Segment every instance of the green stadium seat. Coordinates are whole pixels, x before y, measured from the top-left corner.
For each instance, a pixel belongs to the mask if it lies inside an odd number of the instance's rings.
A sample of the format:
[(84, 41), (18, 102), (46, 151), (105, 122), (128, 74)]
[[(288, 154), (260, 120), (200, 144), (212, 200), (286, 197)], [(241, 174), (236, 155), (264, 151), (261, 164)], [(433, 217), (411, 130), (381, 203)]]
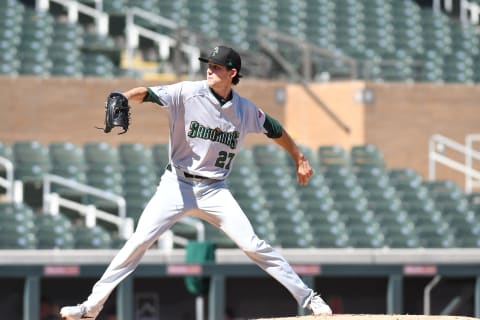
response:
[(35, 236), (35, 222), (34, 224), (35, 215), (31, 207), (23, 203), (0, 202), (0, 249), (35, 249), (37, 244), (37, 240)]
[(393, 235), (388, 238), (387, 242), (387, 246), (391, 248), (409, 248), (413, 249), (423, 247), (423, 242), (417, 237), (406, 237)]
[(272, 166), (277, 165), (287, 165), (289, 160), (288, 155), (285, 151), (278, 146), (273, 144), (257, 144), (252, 146), (252, 150), (256, 165), (263, 169), (267, 169)]
[(71, 142), (51, 142), (48, 146), (48, 151), (52, 164), (73, 164), (86, 167), (85, 154), (84, 156), (83, 148)]
[(87, 162), (91, 164), (92, 163), (100, 163), (119, 164), (121, 163), (119, 154), (117, 148), (105, 142), (86, 142), (83, 146), (85, 157)]
[[(160, 15), (167, 18), (177, 22), (178, 24), (183, 25), (187, 25), (187, 19), (188, 9), (187, 4), (188, 0), (180, 0), (178, 1), (159, 1), (158, 6)], [(168, 30), (159, 29), (162, 33), (167, 34)]]
[(452, 248), (457, 247), (457, 245), (454, 234), (443, 226), (432, 225), (434, 226), (424, 226), (418, 227), (419, 235), (423, 242), (424, 247), (431, 248)]
[[(74, 180), (81, 183), (87, 183), (87, 165), (84, 154), (83, 148), (70, 142), (51, 142), (48, 146), (48, 150), (50, 161), (52, 164), (50, 173), (61, 176), (65, 178)], [(81, 202), (85, 195), (84, 193), (70, 188), (57, 185), (53, 185), (52, 190), (64, 197), (76, 200)]]
[(392, 184), (397, 190), (403, 188), (403, 187), (408, 188), (414, 188), (422, 185), (423, 179), (414, 169), (408, 168), (394, 168), (388, 172), (390, 180)]
[(121, 162), (125, 165), (137, 165), (142, 164), (147, 165), (153, 167), (154, 165), (154, 159), (151, 148), (144, 145), (140, 143), (120, 143), (118, 146), (118, 151)]
[(275, 220), (276, 237), (278, 240), (278, 245), (284, 248), (309, 248), (314, 246), (313, 241), (314, 237), (310, 227), (307, 221), (301, 219), (300, 217), (304, 217), (300, 210), (290, 220), (286, 216), (284, 220)]
[(15, 141), (12, 145), (15, 169), (15, 179), (21, 180), (26, 184), (34, 183), (35, 184), (42, 181), (44, 175), (50, 171), (51, 165), (48, 153), (48, 148), (43, 145), (39, 142), (35, 140), (31, 140), (27, 141)]
[(348, 152), (342, 147), (337, 145), (324, 145), (317, 148), (317, 156), (320, 166), (329, 166), (334, 164), (343, 165), (350, 165), (350, 156)]
[(297, 193), (300, 198), (304, 201), (322, 201), (331, 197), (330, 188), (324, 183), (316, 184), (315, 181), (319, 181), (314, 178), (310, 180), (309, 185), (301, 186), (297, 187)]
[(161, 1), (155, 0), (127, 0), (126, 4), (130, 7), (137, 7), (154, 13), (158, 13), (159, 3), (161, 3)]
[(2, 157), (11, 160), (13, 159), (13, 152), (11, 146), (5, 143), (0, 141), (0, 157)]
[(61, 76), (78, 77), (82, 76), (83, 65), (81, 55), (81, 46), (84, 44), (83, 39), (83, 30), (80, 25), (56, 20), (54, 26), (54, 31), (52, 37), (52, 42), (48, 49), (48, 54), (52, 62), (51, 74), (55, 76)]
[(265, 0), (258, 1), (246, 1), (246, 9), (247, 13), (246, 20), (246, 36), (249, 47), (252, 50), (258, 49), (257, 32), (259, 27), (268, 27), (274, 29), (276, 28), (276, 12), (275, 3), (271, 1)]
[(445, 14), (440, 12), (436, 12), (430, 9), (421, 9), (421, 16), (422, 33), (424, 44), (426, 49), (430, 48), (443, 53), (443, 54), (452, 52), (452, 47), (451, 30), (448, 16)]
[(43, 76), (48, 76), (53, 65), (48, 56), (48, 48), (52, 42), (54, 18), (48, 13), (41, 13), (29, 8), (24, 13), (24, 17), (22, 23), (22, 28), (21, 41), (18, 48), (21, 58), (21, 64), (19, 70), (20, 74)]
[(84, 76), (103, 77), (110, 78), (114, 76), (116, 71), (116, 67), (112, 61), (107, 55), (99, 53), (85, 53), (82, 57), (82, 62), (83, 68), (82, 72)]
[(33, 233), (17, 234), (13, 234), (6, 232), (2, 232), (0, 235), (0, 249), (35, 249), (37, 244), (35, 236)]
[(156, 169), (157, 175), (159, 177), (163, 174), (167, 165), (169, 161), (168, 151), (169, 147), (168, 144), (159, 143), (151, 146), (152, 154)]
[(112, 242), (112, 238), (110, 234), (106, 230), (99, 226), (91, 227), (82, 226), (78, 226), (74, 228), (75, 249), (110, 249)]
[(344, 223), (338, 223), (327, 225), (318, 226), (315, 230), (315, 236), (313, 242), (316, 248), (344, 248), (351, 247), (351, 241), (349, 237), (347, 229)]
[(352, 163), (352, 165), (356, 166), (369, 165), (376, 165), (380, 167), (385, 167), (385, 162), (384, 157), (382, 153), (376, 145), (370, 144), (366, 144), (364, 145), (356, 145), (352, 146), (350, 152), (350, 156)]
[(115, 16), (117, 15), (121, 16), (126, 14), (125, 13), (127, 9), (127, 5), (128, 1), (126, 0), (103, 0), (103, 11), (107, 13), (111, 16)]
[(23, 16), (23, 6), (16, 2), (12, 2), (11, 4), (6, 4), (0, 11), (0, 74), (11, 75), (16, 75), (20, 66), (20, 62), (17, 48), (21, 41), (22, 24)]
[(136, 225), (142, 213), (148, 202), (149, 201), (145, 201), (145, 199), (141, 198), (137, 199), (133, 198), (131, 198), (126, 201), (126, 207), (127, 205), (126, 211), (127, 217), (129, 217), (133, 219), (135, 224)]
[(73, 249), (75, 241), (73, 235), (73, 228), (70, 220), (63, 215), (64, 214), (53, 215), (46, 213), (36, 215), (35, 223), (36, 235), (38, 241), (37, 246), (38, 249)]

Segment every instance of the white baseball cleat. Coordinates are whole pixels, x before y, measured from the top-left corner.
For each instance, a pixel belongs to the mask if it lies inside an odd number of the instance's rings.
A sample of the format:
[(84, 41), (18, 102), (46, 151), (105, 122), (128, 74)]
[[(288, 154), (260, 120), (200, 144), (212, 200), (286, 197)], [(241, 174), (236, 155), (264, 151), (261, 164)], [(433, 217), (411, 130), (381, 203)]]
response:
[(317, 294), (315, 294), (311, 299), (308, 305), (308, 309), (312, 310), (313, 314), (316, 315), (332, 315), (332, 311), (331, 309), (325, 301)]
[(60, 311), (60, 313), (62, 320), (72, 320), (89, 319), (93, 320), (96, 318), (97, 314), (89, 314), (85, 305), (81, 304), (80, 304), (76, 306), (69, 306), (63, 307)]

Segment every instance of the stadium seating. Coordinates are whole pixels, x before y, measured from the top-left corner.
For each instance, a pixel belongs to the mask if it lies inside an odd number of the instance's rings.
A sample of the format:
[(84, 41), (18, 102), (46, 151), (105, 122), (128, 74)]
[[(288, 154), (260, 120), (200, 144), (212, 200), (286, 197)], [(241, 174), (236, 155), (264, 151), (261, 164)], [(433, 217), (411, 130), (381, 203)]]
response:
[(168, 154), (168, 144), (163, 144), (159, 143), (161, 144), (155, 144), (151, 147), (152, 151), (152, 155), (154, 160), (157, 176), (158, 178), (162, 174), (169, 161)]
[(21, 4), (15, 1), (6, 1), (1, 3), (0, 6), (0, 75), (17, 75), (19, 71), (20, 63), (18, 56), (18, 51), (17, 47), (19, 46), (21, 39), (23, 13), (25, 9)]
[(55, 76), (61, 76), (78, 77), (82, 76), (84, 67), (82, 63), (81, 54), (81, 47), (83, 44), (83, 29), (77, 24), (73, 24), (59, 20), (54, 21), (54, 29), (52, 37), (52, 42), (48, 49), (48, 54), (52, 61), (52, 67), (50, 73)]
[(73, 231), (74, 241), (75, 241), (74, 245), (76, 249), (107, 249), (112, 247), (112, 236), (105, 230), (99, 226), (92, 227), (88, 227), (80, 225), (75, 227)]
[(25, 11), (22, 26), (22, 32), (21, 41), (18, 48), (21, 62), (20, 69), (20, 74), (29, 75), (48, 76), (52, 67), (52, 62), (48, 54), (48, 49), (51, 44), (53, 35), (53, 17), (47, 13), (41, 14), (28, 7)]
[[(242, 150), (236, 157), (234, 168), (227, 180), (227, 184), (259, 236), (275, 246), (301, 248), (317, 247), (354, 248), (480, 247), (480, 195), (473, 193), (468, 195), (450, 180), (426, 181), (415, 171), (409, 168), (388, 168), (381, 151), (374, 145), (356, 145), (349, 150), (333, 145), (324, 145), (315, 150), (302, 146), (303, 152), (308, 155), (317, 171), (306, 187), (298, 185), (289, 155), (276, 145), (257, 144)], [(18, 174), (17, 178), (25, 181), (41, 181), (43, 174), (49, 172), (92, 185), (124, 196), (127, 201), (127, 215), (137, 221), (142, 211), (154, 192), (168, 160), (166, 143), (147, 146), (140, 143), (122, 143), (116, 146), (101, 142), (89, 142), (79, 146), (69, 142), (55, 142), (45, 145), (33, 140), (0, 145), (0, 152), (13, 160), (20, 173), (26, 173), (25, 168), (39, 166), (42, 170), (28, 169), (37, 175)], [(4, 215), (9, 217), (3, 228), (10, 228), (1, 238), (4, 246), (50, 248), (90, 247), (115, 247), (122, 244), (115, 236), (116, 231), (100, 223), (95, 231), (82, 226), (72, 227), (78, 217), (66, 212), (59, 215), (33, 214), (33, 210), (41, 209), (39, 205), (28, 201), (23, 205), (0, 205), (0, 220)], [(236, 245), (222, 233), (205, 223), (208, 239), (213, 241), (220, 247), (232, 247)], [(61, 188), (56, 192), (95, 204), (101, 209), (114, 212), (113, 205), (101, 200), (70, 194)], [(196, 230), (187, 225), (177, 224), (172, 229), (177, 235), (192, 239), (196, 237)], [(77, 243), (62, 235), (69, 227), (80, 235)], [(88, 242), (88, 234), (101, 234), (99, 243)], [(12, 221), (27, 221), (17, 228), (12, 226)]]
[[(350, 56), (357, 60), (359, 77), (377, 81), (415, 81), (471, 83), (480, 81), (479, 38), (473, 25), (465, 25), (444, 13), (420, 6), (416, 1), (372, 0), (355, 1), (351, 0), (307, 0), (278, 2), (269, 0), (249, 1), (204, 1), (184, 0), (175, 2), (152, 0), (147, 1), (127, 0), (115, 1), (103, 1), (103, 11), (118, 19), (125, 19), (126, 8), (137, 7), (168, 18), (217, 42), (221, 41), (251, 52), (260, 50), (257, 37), (258, 27), (265, 27), (306, 41), (333, 52)], [(65, 17), (54, 11), (41, 14), (17, 0), (8, 0), (0, 6), (0, 49), (0, 74), (25, 74), (42, 76), (55, 75), (77, 77), (83, 76), (112, 77), (121, 74), (119, 52), (122, 48), (109, 36), (100, 36), (89, 31), (90, 27), (81, 20), (77, 25), (65, 23)], [(343, 74), (348, 74), (348, 67), (342, 62), (313, 56), (313, 78), (322, 78), (322, 74), (329, 74), (330, 78)], [(272, 45), (300, 70), (301, 66), (300, 51), (294, 46), (286, 46), (272, 41)], [(171, 30), (159, 28), (142, 18), (136, 22), (160, 32), (171, 34)], [(122, 30), (112, 30), (110, 34), (117, 36)], [(112, 23), (112, 28), (124, 25)]]
[(67, 217), (62, 214), (53, 215), (46, 213), (37, 214), (35, 218), (35, 234), (38, 242), (36, 247), (39, 249), (73, 249), (75, 246), (75, 240), (72, 231), (72, 223)]
[(0, 202), (0, 249), (34, 249), (37, 245), (37, 239), (35, 235), (35, 218), (33, 210), (27, 205), (7, 202), (7, 203)]

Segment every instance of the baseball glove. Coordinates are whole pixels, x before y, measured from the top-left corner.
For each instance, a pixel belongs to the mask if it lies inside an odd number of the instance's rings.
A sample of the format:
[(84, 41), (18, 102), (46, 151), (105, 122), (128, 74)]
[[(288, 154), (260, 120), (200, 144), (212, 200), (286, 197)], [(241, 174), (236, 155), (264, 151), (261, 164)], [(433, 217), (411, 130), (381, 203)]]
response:
[(122, 127), (124, 131), (118, 134), (123, 134), (127, 132), (129, 127), (130, 121), (130, 106), (128, 103), (128, 99), (120, 92), (111, 92), (108, 97), (105, 106), (105, 127), (101, 128), (97, 127), (98, 129), (102, 129), (105, 133), (109, 133), (113, 127)]

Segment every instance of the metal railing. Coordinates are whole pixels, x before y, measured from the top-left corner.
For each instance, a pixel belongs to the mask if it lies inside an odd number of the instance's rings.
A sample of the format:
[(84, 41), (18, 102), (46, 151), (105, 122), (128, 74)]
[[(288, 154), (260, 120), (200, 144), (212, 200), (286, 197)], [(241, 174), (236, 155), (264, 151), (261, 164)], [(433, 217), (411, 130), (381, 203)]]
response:
[(348, 56), (341, 54), (322, 48), (300, 39), (262, 26), (258, 31), (258, 39), (260, 47), (267, 51), (271, 54), (276, 52), (277, 53), (274, 57), (291, 77), (297, 78), (300, 76), (289, 61), (278, 53), (279, 50), (272, 44), (279, 42), (300, 50), (301, 54), (297, 58), (302, 61), (302, 79), (308, 82), (312, 80), (312, 69), (313, 55), (334, 61), (339, 61), (345, 64), (348, 70), (344, 77), (347, 79), (357, 79), (358, 75), (358, 69), (356, 60)]
[(0, 176), (0, 185), (6, 190), (5, 192), (6, 200), (16, 202), (14, 203), (19, 203), (23, 202), (23, 182), (18, 180), (14, 180), (14, 167), (13, 162), (6, 158), (0, 156), (0, 167), (5, 167), (5, 177)]
[(14, 188), (14, 170), (13, 163), (9, 160), (6, 158), (0, 156), (0, 167), (4, 167), (6, 172), (5, 177), (0, 176), (0, 186), (4, 187), (6, 190), (6, 195), (9, 200), (13, 200)]
[[(470, 171), (467, 171), (465, 175), (466, 181), (465, 180), (466, 186), (466, 190), (469, 190), (469, 192), (477, 188), (480, 188), (480, 179), (477, 177), (472, 175)], [(480, 142), (480, 134), (471, 134), (466, 136), (466, 145), (467, 149), (474, 151), (474, 144)], [(474, 154), (473, 152), (470, 152), (465, 155), (465, 163), (468, 168), (473, 168), (475, 164), (475, 160), (479, 160), (478, 155), (480, 155), (479, 153)]]
[[(200, 62), (198, 59), (201, 50), (197, 47), (183, 42), (174, 37), (181, 31), (181, 27), (175, 22), (159, 15), (135, 7), (129, 9), (126, 15), (126, 25), (125, 29), (126, 41), (126, 58), (128, 67), (132, 67), (134, 52), (138, 48), (140, 36), (154, 41), (157, 44), (160, 58), (164, 60), (170, 59), (170, 49), (177, 49), (184, 53), (188, 56), (189, 64), (189, 76), (192, 77), (200, 70)], [(150, 24), (166, 28), (171, 31), (171, 35), (166, 35), (147, 28), (135, 22), (135, 17), (146, 19)]]
[[(429, 180), (436, 180), (436, 164), (442, 164), (465, 175), (465, 190), (467, 193), (471, 193), (475, 187), (480, 187), (480, 171), (473, 168), (475, 160), (480, 162), (480, 152), (473, 149), (473, 143), (480, 140), (480, 135), (477, 134), (467, 135), (466, 139), (467, 143), (465, 145), (439, 134), (436, 134), (431, 137), (429, 144)], [(449, 153), (453, 151), (460, 155), (464, 159), (464, 163), (453, 158)]]
[(90, 17), (94, 19), (97, 34), (104, 36), (109, 34), (109, 18), (108, 14), (102, 11), (102, 0), (95, 0), (96, 6), (95, 8), (89, 6), (78, 2), (74, 0), (36, 0), (36, 10), (40, 12), (44, 12), (50, 9), (50, 2), (54, 2), (66, 8), (69, 22), (74, 23), (78, 22), (79, 13), (83, 14)]
[[(43, 206), (44, 212), (49, 212), (56, 215), (59, 211), (59, 207), (65, 207), (78, 212), (86, 218), (86, 226), (95, 226), (97, 218), (118, 226), (119, 234), (122, 238), (127, 239), (133, 234), (134, 223), (132, 218), (127, 217), (126, 208), (126, 202), (124, 198), (109, 192), (72, 180), (57, 175), (47, 174), (43, 180)], [(116, 215), (100, 210), (93, 205), (88, 205), (73, 201), (60, 196), (56, 193), (52, 192), (52, 185), (56, 185), (55, 184), (76, 190), (95, 197), (109, 201), (116, 204), (118, 210)]]
[[(460, 19), (463, 23), (468, 22), (473, 24), (478, 25), (480, 21), (480, 4), (473, 1), (467, 0), (457, 0), (459, 3), (459, 15)], [(433, 0), (433, 10), (439, 12), (443, 10), (449, 13), (454, 12), (454, 4), (453, 0)]]
[[(327, 58), (341, 61), (345, 63), (350, 67), (347, 77), (354, 80), (357, 76), (357, 65), (356, 60), (346, 56), (339, 55), (313, 45), (305, 41), (301, 41), (297, 38), (265, 28), (259, 28), (258, 35), (258, 40), (261, 48), (267, 52), (280, 65), (293, 81), (300, 83), (305, 91), (315, 102), (318, 106), (322, 108), (333, 121), (343, 130), (347, 133), (350, 133), (350, 128), (343, 120), (339, 118), (337, 114), (323, 102), (317, 94), (310, 88), (312, 56), (314, 54), (322, 56)], [(302, 51), (303, 61), (303, 74), (300, 74), (295, 68), (272, 44), (272, 39), (288, 44), (286, 45), (296, 47)]]
[[(64, 207), (73, 210), (77, 212), (85, 217), (85, 224), (90, 227), (95, 225), (97, 219), (110, 223), (117, 226), (119, 231), (119, 235), (124, 239), (128, 239), (133, 234), (134, 228), (134, 222), (132, 218), (127, 217), (126, 204), (126, 200), (121, 196), (72, 180), (56, 175), (48, 174), (44, 176), (43, 185), (43, 207), (44, 211), (54, 215), (59, 213), (60, 207)], [(52, 192), (52, 186), (55, 184), (85, 193), (92, 196), (110, 201), (117, 205), (117, 215), (98, 209), (94, 205), (81, 203), (60, 196), (58, 193)], [(158, 240), (158, 247), (162, 249), (171, 250), (174, 243), (185, 247), (188, 242), (188, 239), (175, 235), (172, 231), (168, 231)], [(190, 217), (186, 217), (176, 223), (186, 224), (195, 228), (197, 235), (197, 241), (205, 241), (205, 231), (203, 223), (197, 219)]]

